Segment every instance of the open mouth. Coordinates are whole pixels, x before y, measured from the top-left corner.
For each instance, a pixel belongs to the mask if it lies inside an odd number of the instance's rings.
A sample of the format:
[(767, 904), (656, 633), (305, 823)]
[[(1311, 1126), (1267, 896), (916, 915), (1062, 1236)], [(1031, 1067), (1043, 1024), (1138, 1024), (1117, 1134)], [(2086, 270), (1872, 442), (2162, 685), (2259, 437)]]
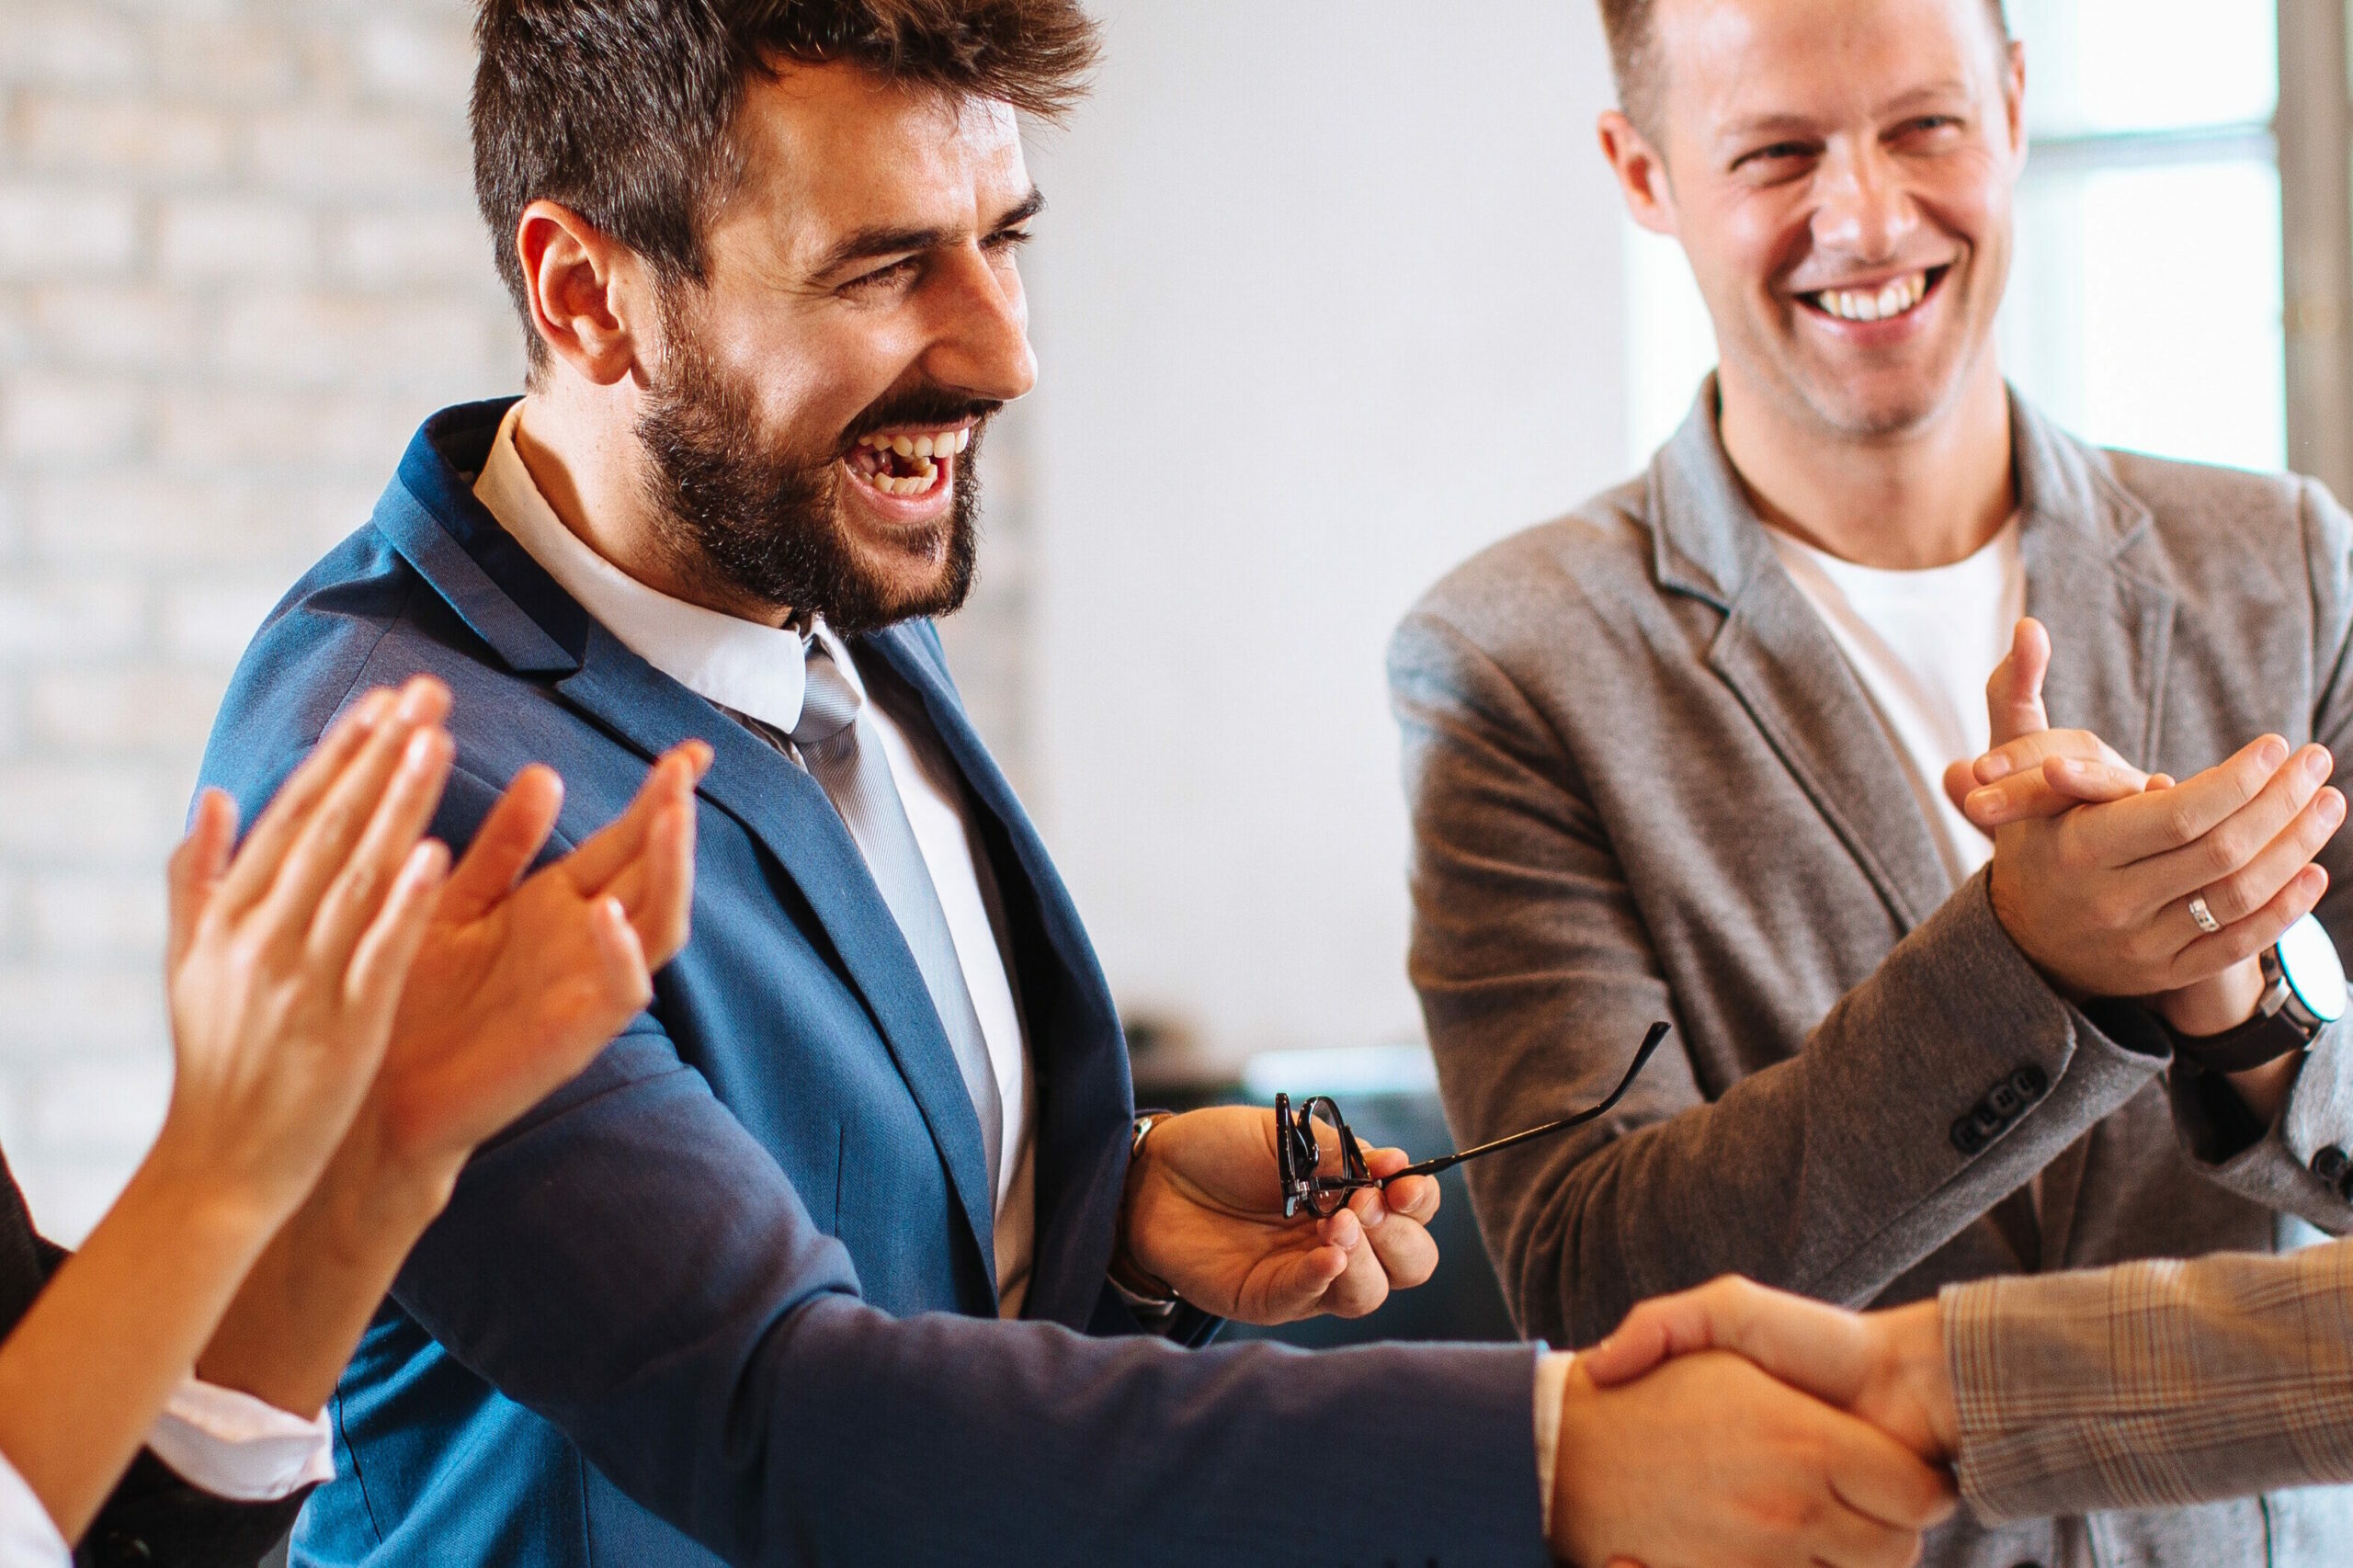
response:
[(1799, 301), (1812, 309), (1839, 320), (1862, 324), (1878, 323), (1900, 318), (1916, 311), (1951, 270), (1949, 265), (1932, 267), (1899, 278), (1876, 290), (1824, 290), (1798, 295)]
[(844, 461), (853, 477), (880, 494), (899, 500), (920, 500), (948, 484), (954, 458), (968, 449), (973, 434), (970, 426), (919, 434), (871, 435), (860, 437)]

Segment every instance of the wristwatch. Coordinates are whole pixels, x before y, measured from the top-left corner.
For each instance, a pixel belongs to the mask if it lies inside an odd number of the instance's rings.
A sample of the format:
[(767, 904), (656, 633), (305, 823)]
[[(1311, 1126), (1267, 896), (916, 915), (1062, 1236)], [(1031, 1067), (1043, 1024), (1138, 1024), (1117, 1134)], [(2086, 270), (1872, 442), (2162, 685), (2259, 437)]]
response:
[(2259, 956), (2266, 988), (2254, 1016), (2247, 1022), (2220, 1035), (2190, 1038), (2169, 1030), (2176, 1052), (2210, 1073), (2241, 1073), (2309, 1046), (2321, 1028), (2343, 1017), (2347, 1007), (2347, 980), (2335, 945), (2317, 919), (2308, 914), (2290, 927), (2275, 946)]
[[(1126, 1219), (1123, 1202), (1120, 1229), (1109, 1270), (1109, 1281), (1129, 1307), (1155, 1323), (1169, 1317), (1180, 1303), (1174, 1289), (1144, 1273), (1130, 1254), (1125, 1234)], [(1131, 1166), (1141, 1161), (1145, 1141), (1155, 1124), (1172, 1114), (1165, 1111), (1142, 1111), (1135, 1115), (1131, 1125)]]

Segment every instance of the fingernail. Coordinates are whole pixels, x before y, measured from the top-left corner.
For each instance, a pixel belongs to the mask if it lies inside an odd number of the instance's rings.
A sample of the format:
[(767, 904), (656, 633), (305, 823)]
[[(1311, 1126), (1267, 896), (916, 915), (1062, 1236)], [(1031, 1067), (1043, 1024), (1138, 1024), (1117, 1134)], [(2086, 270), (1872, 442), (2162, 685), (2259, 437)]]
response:
[(2331, 788), (2323, 791), (2321, 812), (2323, 820), (2333, 825), (2342, 821), (2346, 813), (2347, 804), (2345, 796)]
[(421, 730), (411, 736), (406, 744), (404, 755), (404, 766), (412, 768), (421, 768), (426, 766), (434, 747), (436, 731)]
[(2325, 748), (2314, 748), (2307, 755), (2304, 764), (2304, 768), (2307, 778), (2314, 782), (2325, 782), (2330, 776), (2333, 770), (2333, 758)]
[(2268, 737), (2260, 745), (2257, 755), (2259, 761), (2268, 767), (2276, 768), (2285, 761), (2288, 755), (2288, 749), (2285, 742), (2276, 737)]
[(381, 721), (394, 698), (392, 693), (383, 688), (377, 688), (365, 695), (352, 711), (351, 721), (358, 728), (371, 728)]
[(1994, 753), (1982, 757), (1975, 766), (1974, 771), (1981, 783), (1993, 784), (2008, 776), (2016, 770), (2009, 758), (1999, 753)]

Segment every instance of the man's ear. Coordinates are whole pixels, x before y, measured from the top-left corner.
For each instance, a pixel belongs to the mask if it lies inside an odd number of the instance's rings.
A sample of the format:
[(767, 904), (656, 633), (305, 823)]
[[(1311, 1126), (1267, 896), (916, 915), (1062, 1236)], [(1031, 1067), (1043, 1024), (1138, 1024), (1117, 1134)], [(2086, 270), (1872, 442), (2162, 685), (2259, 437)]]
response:
[(1597, 128), (1601, 149), (1617, 176), (1630, 214), (1643, 229), (1672, 236), (1677, 233), (1673, 199), (1664, 157), (1625, 113), (1613, 108), (1601, 115)]
[(541, 199), (529, 204), (518, 222), (516, 242), (533, 326), (549, 353), (598, 386), (609, 386), (631, 375), (640, 365), (642, 347), (638, 329), (652, 311), (652, 299), (643, 267), (632, 251), (608, 237), (580, 215), (556, 202)]

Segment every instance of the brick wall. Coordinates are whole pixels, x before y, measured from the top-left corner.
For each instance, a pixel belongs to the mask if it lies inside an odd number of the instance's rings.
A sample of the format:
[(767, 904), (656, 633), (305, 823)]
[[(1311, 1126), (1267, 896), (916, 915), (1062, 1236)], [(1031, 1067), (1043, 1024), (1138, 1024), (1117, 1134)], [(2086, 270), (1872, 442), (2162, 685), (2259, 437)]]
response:
[(301, 567), (361, 519), (419, 415), (443, 402), (495, 392), (516, 381), (517, 342), (468, 194), (462, 109), (471, 57), (458, 0), (6, 0), (0, 6), (0, 1137), (47, 1226), (73, 1238), (100, 1212), (158, 1123), (170, 1076), (160, 997), (161, 859), (178, 831), (200, 745), (228, 672), (254, 625)]
[[(464, 0), (0, 0), (0, 1140), (48, 1230), (72, 1241), (101, 1213), (159, 1124), (170, 1075), (160, 995), (161, 863), (178, 831), (203, 739), (230, 669), (254, 626), (300, 570), (363, 519), (416, 422), (440, 403), (511, 390), (518, 379), (518, 340), (471, 202), (463, 109), (471, 57)], [(952, 631), (982, 722), (1017, 751), (1021, 588), (1017, 528), (993, 528), (983, 597)]]

